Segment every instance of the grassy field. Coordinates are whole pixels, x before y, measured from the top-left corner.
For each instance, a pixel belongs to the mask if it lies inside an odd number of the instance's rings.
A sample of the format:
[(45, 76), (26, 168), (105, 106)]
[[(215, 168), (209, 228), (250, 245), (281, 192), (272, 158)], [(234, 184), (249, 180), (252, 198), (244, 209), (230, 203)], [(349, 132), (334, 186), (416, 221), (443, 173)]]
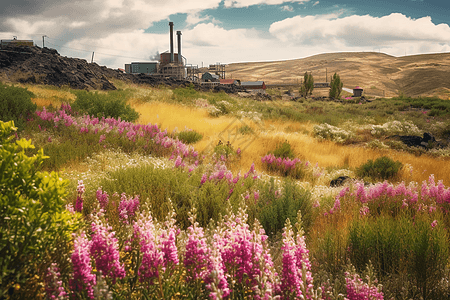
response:
[[(24, 246), (23, 241), (4, 224), (2, 237), (12, 236), (9, 249), (18, 249), (17, 254), (8, 252), (7, 267), (1, 277), (2, 297), (20, 299), (31, 295), (35, 298), (56, 297), (135, 299), (255, 299), (279, 296), (284, 299), (299, 299), (301, 294), (316, 299), (356, 299), (364, 295), (375, 299), (445, 299), (450, 291), (449, 274), (450, 148), (445, 145), (440, 149), (409, 148), (390, 138), (394, 135), (418, 135), (429, 132), (444, 143), (450, 134), (450, 110), (447, 102), (437, 98), (410, 98), (382, 99), (361, 103), (357, 99), (340, 103), (307, 99), (289, 102), (278, 100), (263, 102), (220, 93), (200, 92), (191, 88), (175, 89), (146, 87), (121, 83), (119, 91), (82, 94), (69, 89), (32, 85), (23, 86), (35, 95), (30, 99), (39, 107), (16, 137), (30, 139), (36, 147), (27, 149), (22, 155), (39, 155), (38, 148), (48, 156), (37, 169), (44, 172), (56, 171), (67, 183), (63, 189), (50, 189), (58, 197), (53, 208), (61, 226), (54, 228), (51, 221), (44, 227), (34, 218), (36, 206), (23, 211), (21, 202), (9, 214), (17, 216), (30, 212), (31, 227), (5, 212), (5, 216), (35, 240), (36, 247)], [(116, 105), (119, 112), (126, 103), (140, 114), (134, 123), (102, 115), (86, 116), (77, 102), (80, 96)], [(12, 180), (4, 189), (12, 208), (17, 192), (9, 193), (6, 187), (21, 189), (20, 180)], [(349, 176), (355, 180), (332, 188), (329, 183), (340, 176)], [(16, 163), (11, 163), (11, 174), (21, 174), (25, 168), (17, 157)], [(16, 256), (23, 260), (23, 271), (10, 265)], [(37, 228), (50, 228), (42, 235)], [(114, 101), (118, 97), (127, 103)]]

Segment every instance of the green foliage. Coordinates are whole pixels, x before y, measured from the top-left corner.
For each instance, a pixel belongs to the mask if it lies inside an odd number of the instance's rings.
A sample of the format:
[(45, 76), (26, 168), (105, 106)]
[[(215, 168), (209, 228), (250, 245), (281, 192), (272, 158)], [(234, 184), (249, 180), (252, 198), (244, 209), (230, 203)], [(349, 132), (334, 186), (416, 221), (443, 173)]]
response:
[(228, 140), (227, 144), (223, 144), (221, 140), (219, 140), (219, 143), (215, 146), (214, 151), (214, 153), (220, 157), (222, 155), (228, 158), (236, 153), (232, 146), (230, 142)]
[[(177, 223), (182, 229), (186, 229), (190, 224), (188, 217), (190, 210), (195, 206), (197, 210), (197, 220), (201, 226), (207, 226), (211, 220), (217, 221), (220, 215), (225, 216), (227, 205), (231, 205), (234, 210), (238, 208), (242, 200), (242, 194), (247, 190), (251, 189), (255, 181), (249, 177), (247, 179), (241, 178), (231, 193), (228, 181), (207, 181), (203, 184), (200, 184), (202, 173), (197, 171), (189, 173), (179, 169), (159, 169), (149, 165), (142, 166), (118, 170), (110, 173), (108, 178), (102, 179), (99, 183), (107, 193), (111, 195), (115, 192), (131, 195), (139, 195), (141, 204), (146, 203), (151, 210), (152, 216), (159, 220), (163, 220), (174, 206)], [(85, 203), (87, 214), (96, 206), (95, 191), (86, 191), (87, 197)], [(249, 217), (254, 219), (254, 214)]]
[(277, 188), (272, 177), (270, 182), (264, 183), (260, 189), (261, 191), (258, 206), (259, 211), (257, 217), (267, 234), (272, 235), (279, 233), (283, 229), (287, 219), (296, 220), (298, 211), (301, 210), (304, 231), (307, 232), (312, 224), (313, 219), (311, 197), (310, 193), (297, 185), (293, 180), (287, 179), (283, 181), (282, 191)]
[(249, 126), (248, 125), (244, 125), (240, 127), (239, 126), (238, 132), (243, 135), (253, 134), (254, 133), (253, 129)]
[(281, 144), (278, 144), (276, 149), (274, 151), (268, 152), (271, 153), (276, 157), (287, 158), (294, 159), (295, 155), (295, 154), (288, 141), (287, 140)]
[(137, 120), (139, 117), (139, 113), (133, 109), (130, 105), (127, 104), (126, 93), (123, 91), (119, 90), (117, 91), (111, 91), (106, 94), (97, 92), (79, 91), (75, 91), (77, 98), (72, 106), (73, 109), (83, 114), (88, 114), (88, 115), (101, 118), (102, 117), (120, 118), (123, 120), (132, 122)]
[[(41, 265), (50, 263), (54, 254), (58, 251), (57, 247), (58, 243), (68, 243), (71, 238), (71, 233), (77, 228), (77, 223), (69, 212), (63, 208), (65, 203), (63, 198), (66, 194), (65, 189), (67, 182), (61, 179), (57, 173), (40, 172), (38, 169), (45, 157), (41, 148), (36, 155), (29, 157), (25, 154), (25, 150), (34, 148), (30, 140), (21, 139), (14, 142), (10, 135), (15, 130), (13, 122), (0, 122), (0, 243), (0, 298), (4, 297), (8, 290), (16, 284), (23, 285), (30, 279), (44, 271)], [(20, 295), (22, 290), (14, 292)], [(24, 295), (15, 297), (20, 299)]]
[(176, 134), (179, 140), (186, 144), (192, 144), (197, 142), (201, 140), (203, 136), (199, 133), (193, 130), (185, 130)]
[(374, 162), (373, 160), (369, 160), (357, 168), (356, 173), (360, 178), (369, 177), (375, 180), (382, 180), (391, 179), (395, 177), (403, 166), (400, 161), (394, 161), (388, 157), (385, 156), (377, 158)]
[(332, 98), (338, 99), (339, 98), (342, 91), (343, 85), (343, 84), (340, 79), (340, 77), (339, 75), (335, 73), (332, 78), (330, 85), (331, 87), (329, 93), (329, 97)]
[(312, 91), (314, 90), (314, 79), (311, 73), (305, 72), (303, 82), (300, 88), (299, 92), (302, 96), (303, 97), (307, 97), (308, 93), (310, 95), (312, 95)]
[[(403, 215), (397, 218), (383, 215), (375, 218), (356, 219), (351, 226), (349, 234), (349, 245), (351, 261), (359, 271), (363, 270), (366, 264), (370, 259), (382, 279), (408, 275), (412, 277), (410, 280), (419, 290), (423, 299), (435, 299), (443, 293), (437, 289), (441, 280), (445, 275), (445, 268), (449, 254), (447, 241), (448, 237), (442, 225), (433, 228), (431, 224), (433, 220), (430, 216), (421, 214), (412, 219), (411, 216)], [(403, 286), (397, 287), (398, 293), (402, 292)], [(409, 294), (405, 298), (410, 299), (413, 295)], [(399, 296), (394, 294), (395, 298)]]
[(34, 97), (34, 94), (26, 89), (20, 87), (10, 86), (5, 85), (0, 82), (0, 120), (5, 121), (14, 121), (19, 130), (22, 130), (29, 115), (35, 111), (37, 106), (31, 101), (31, 97)]
[(201, 98), (201, 93), (196, 90), (195, 89), (193, 84), (192, 84), (187, 87), (183, 88), (177, 88), (173, 90), (173, 94), (172, 98), (177, 102), (181, 103), (185, 103), (187, 99), (191, 101), (198, 98)]

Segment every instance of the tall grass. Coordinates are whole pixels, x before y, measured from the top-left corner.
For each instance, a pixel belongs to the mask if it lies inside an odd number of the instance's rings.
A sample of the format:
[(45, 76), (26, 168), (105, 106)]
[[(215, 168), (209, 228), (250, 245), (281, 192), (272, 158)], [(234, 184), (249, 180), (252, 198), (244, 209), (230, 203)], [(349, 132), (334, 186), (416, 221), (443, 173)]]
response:
[[(243, 120), (254, 130), (254, 135), (238, 135), (252, 141), (249, 147), (242, 151), (241, 158), (234, 168), (238, 170), (247, 170), (254, 162), (257, 169), (264, 169), (259, 158), (265, 155), (268, 151), (275, 150), (277, 145), (287, 140), (300, 159), (319, 165), (324, 168), (329, 167), (344, 166), (352, 168), (356, 168), (370, 159), (374, 160), (387, 154), (393, 159), (412, 166), (412, 175), (406, 171), (399, 179), (404, 180), (421, 182), (428, 179), (431, 174), (435, 174), (436, 178), (444, 180), (444, 184), (450, 184), (450, 161), (443, 159), (438, 159), (426, 156), (417, 157), (412, 154), (402, 152), (344, 146), (328, 141), (319, 142), (311, 136), (302, 132), (285, 132), (286, 128), (290, 126), (299, 130), (306, 131), (312, 127), (311, 123), (301, 126), (291, 121), (287, 123), (272, 120), (257, 125), (250, 120)], [(206, 110), (178, 105), (159, 102), (152, 103), (136, 104), (132, 106), (139, 112), (141, 116), (138, 122), (142, 124), (153, 123), (162, 124), (162, 128), (167, 128), (171, 131), (176, 128), (181, 130), (185, 127), (195, 130), (203, 135), (203, 139), (194, 146), (198, 152), (215, 145), (221, 137), (235, 138), (235, 132), (243, 124), (235, 118), (224, 116), (217, 118), (210, 117)]]

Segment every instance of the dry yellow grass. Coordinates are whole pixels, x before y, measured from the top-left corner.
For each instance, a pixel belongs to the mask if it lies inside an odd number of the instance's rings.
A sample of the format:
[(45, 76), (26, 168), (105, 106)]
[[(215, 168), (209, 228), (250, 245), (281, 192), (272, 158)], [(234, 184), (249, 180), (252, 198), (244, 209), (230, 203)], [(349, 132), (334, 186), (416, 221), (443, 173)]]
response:
[[(132, 105), (142, 114), (138, 122), (143, 124), (156, 123), (171, 131), (177, 128), (179, 132), (186, 127), (195, 130), (205, 137), (195, 145), (196, 150), (201, 151), (210, 146), (215, 146), (220, 138), (225, 143), (228, 139), (236, 149), (239, 145), (248, 146), (242, 151), (241, 159), (232, 169), (247, 171), (253, 162), (258, 170), (262, 169), (261, 159), (267, 152), (275, 149), (278, 144), (287, 140), (291, 145), (299, 158), (322, 167), (343, 167), (347, 164), (350, 168), (355, 168), (364, 163), (369, 159), (375, 159), (381, 156), (386, 155), (405, 164), (410, 164), (413, 168), (413, 173), (411, 178), (409, 171), (405, 171), (401, 179), (408, 181), (412, 180), (419, 182), (427, 180), (430, 174), (434, 174), (437, 180), (443, 180), (446, 185), (450, 185), (450, 161), (423, 156), (419, 157), (403, 152), (384, 150), (373, 150), (361, 147), (344, 146), (328, 141), (320, 142), (304, 132), (311, 132), (314, 124), (308, 123), (266, 121), (263, 125), (257, 125), (249, 120), (243, 120), (244, 123), (232, 117), (224, 116), (217, 118), (210, 117), (206, 110), (159, 102), (153, 102)], [(242, 135), (236, 132), (237, 128), (245, 123), (255, 131), (255, 135)]]
[(58, 89), (49, 89), (48, 87), (37, 85), (24, 85), (23, 87), (27, 88), (30, 91), (37, 97), (31, 99), (36, 104), (40, 107), (46, 106), (47, 107), (51, 106), (58, 107), (64, 102), (72, 102), (76, 100), (76, 96), (69, 91), (66, 91)]
[[(243, 150), (240, 161), (232, 167), (234, 171), (247, 171), (254, 162), (258, 170), (262, 169), (260, 158), (286, 140), (290, 143), (299, 158), (322, 167), (341, 167), (345, 165), (354, 168), (371, 159), (386, 155), (405, 164), (411, 165), (413, 169), (412, 178), (408, 170), (403, 171), (402, 179), (420, 182), (429, 178), (430, 174), (434, 174), (437, 180), (443, 180), (446, 185), (450, 185), (450, 161), (423, 156), (417, 157), (411, 154), (396, 151), (384, 150), (373, 150), (361, 147), (343, 146), (330, 142), (319, 142), (309, 134), (313, 128), (314, 124), (289, 121), (267, 121), (262, 124), (256, 124), (250, 120), (245, 119), (241, 121), (233, 117), (225, 116), (214, 118), (210, 117), (205, 109), (195, 108), (162, 102), (152, 101), (158, 99), (168, 100), (172, 95), (172, 91), (168, 89), (147, 88), (130, 86), (127, 88), (135, 88), (131, 102), (133, 107), (142, 114), (138, 122), (143, 124), (155, 123), (171, 131), (175, 130), (182, 131), (185, 127), (195, 130), (204, 136), (202, 140), (194, 145), (197, 151), (213, 148), (219, 140), (231, 142), (235, 149), (240, 146)], [(26, 87), (37, 96), (32, 101), (40, 106), (53, 106), (57, 107), (63, 102), (73, 102), (76, 96), (68, 91), (52, 89), (37, 85), (26, 85)], [(255, 134), (245, 135), (239, 134), (237, 130), (244, 125), (251, 127)]]

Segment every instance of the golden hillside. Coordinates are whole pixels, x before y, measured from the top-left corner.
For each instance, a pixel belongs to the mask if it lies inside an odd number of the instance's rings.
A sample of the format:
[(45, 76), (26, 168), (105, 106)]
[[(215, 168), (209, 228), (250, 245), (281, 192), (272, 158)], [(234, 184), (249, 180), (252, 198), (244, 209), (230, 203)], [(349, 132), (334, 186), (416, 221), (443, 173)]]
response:
[(227, 78), (235, 78), (243, 81), (264, 80), (266, 84), (296, 83), (301, 80), (305, 71), (312, 72), (315, 82), (324, 82), (327, 74), (329, 82), (331, 74), (338, 73), (344, 83), (344, 87), (351, 88), (358, 86), (362, 87), (367, 95), (392, 97), (402, 93), (408, 96), (429, 96), (434, 95), (446, 99), (450, 99), (450, 53), (417, 55), (400, 57), (396, 57), (385, 54), (373, 52), (350, 52), (346, 53), (337, 53), (321, 54), (306, 58), (293, 60), (268, 62), (234, 63), (227, 66)]

